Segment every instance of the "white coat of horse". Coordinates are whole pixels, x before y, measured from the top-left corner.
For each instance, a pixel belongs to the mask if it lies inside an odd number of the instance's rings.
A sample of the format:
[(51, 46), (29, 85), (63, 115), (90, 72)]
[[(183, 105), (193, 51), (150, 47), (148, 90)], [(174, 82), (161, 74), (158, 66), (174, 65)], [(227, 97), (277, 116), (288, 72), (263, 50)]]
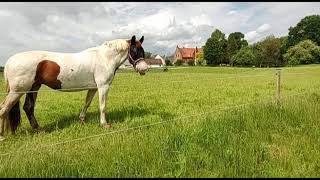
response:
[(37, 96), (37, 92), (40, 88), (42, 84), (46, 85), (51, 88), (61, 91), (77, 91), (88, 90), (84, 106), (79, 116), (80, 122), (84, 122), (86, 112), (98, 90), (99, 99), (100, 121), (101, 125), (106, 128), (110, 128), (111, 124), (107, 122), (105, 115), (105, 107), (107, 94), (117, 69), (122, 64), (128, 59), (135, 69), (143, 76), (147, 70), (147, 65), (144, 59), (144, 51), (142, 45), (144, 37), (137, 41), (135, 36), (132, 36), (131, 40), (119, 39), (104, 42), (102, 45), (95, 47), (76, 53), (63, 53), (44, 51), (29, 51), (16, 54), (9, 58), (5, 65), (4, 73), (8, 94), (0, 106), (0, 140), (3, 140), (4, 130), (5, 124), (10, 125), (12, 132), (15, 132), (20, 122), (21, 117), (19, 104), (19, 100), (24, 93), (32, 91), (26, 94), (25, 103), (23, 107), (32, 128), (36, 130), (40, 129), (34, 115), (34, 107)]

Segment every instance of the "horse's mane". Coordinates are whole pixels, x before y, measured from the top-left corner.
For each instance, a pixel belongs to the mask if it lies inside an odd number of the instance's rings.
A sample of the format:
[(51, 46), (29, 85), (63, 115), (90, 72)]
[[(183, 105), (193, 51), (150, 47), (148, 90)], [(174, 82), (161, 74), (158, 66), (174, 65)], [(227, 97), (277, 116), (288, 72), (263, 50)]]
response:
[(118, 51), (123, 51), (127, 49), (128, 49), (129, 45), (126, 39), (115, 39), (117, 40), (106, 41), (101, 45), (105, 46), (103, 45), (110, 47), (108, 48), (116, 49)]

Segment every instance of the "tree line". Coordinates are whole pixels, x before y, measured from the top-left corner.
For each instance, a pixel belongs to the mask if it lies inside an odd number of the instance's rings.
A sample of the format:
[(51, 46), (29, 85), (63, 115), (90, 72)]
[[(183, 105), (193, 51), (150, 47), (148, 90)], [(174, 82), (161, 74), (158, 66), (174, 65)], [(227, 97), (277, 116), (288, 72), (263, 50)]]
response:
[(320, 15), (310, 15), (312, 16), (307, 16), (300, 20), (296, 26), (289, 28), (288, 36), (278, 37), (271, 35), (258, 42), (249, 45), (247, 41), (244, 38), (244, 34), (240, 32), (233, 32), (226, 38), (225, 34), (217, 28), (207, 40), (203, 48), (203, 52), (198, 54), (197, 55), (197, 61), (199, 56), (200, 63), (197, 64), (202, 64), (201, 61), (206, 60), (207, 65), (211, 65), (228, 64), (232, 66), (245, 66), (268, 67), (275, 67), (292, 65), (320, 63)]

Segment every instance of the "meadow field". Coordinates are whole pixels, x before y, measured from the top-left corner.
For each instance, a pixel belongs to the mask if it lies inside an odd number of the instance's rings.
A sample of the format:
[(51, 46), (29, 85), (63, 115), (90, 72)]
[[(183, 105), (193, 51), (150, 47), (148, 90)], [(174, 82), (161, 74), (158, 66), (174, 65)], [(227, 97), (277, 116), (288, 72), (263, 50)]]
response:
[[(57, 92), (43, 86), (39, 92), (35, 110), (36, 118), (45, 132), (37, 134), (33, 132), (22, 108), (25, 95), (21, 101), (22, 123), (15, 135), (7, 133), (4, 141), (0, 143), (0, 177), (320, 177), (320, 65), (288, 67), (281, 69), (281, 104), (276, 104), (276, 68), (191, 67), (170, 69), (166, 72), (152, 68), (144, 77), (131, 70), (118, 70), (108, 95), (107, 108), (107, 117), (113, 125), (111, 129), (103, 129), (99, 123), (98, 99), (96, 95), (88, 111), (85, 125), (80, 125), (78, 117), (85, 101), (86, 91), (78, 92)], [(1, 73), (0, 89), (2, 102), (5, 96), (5, 84)]]

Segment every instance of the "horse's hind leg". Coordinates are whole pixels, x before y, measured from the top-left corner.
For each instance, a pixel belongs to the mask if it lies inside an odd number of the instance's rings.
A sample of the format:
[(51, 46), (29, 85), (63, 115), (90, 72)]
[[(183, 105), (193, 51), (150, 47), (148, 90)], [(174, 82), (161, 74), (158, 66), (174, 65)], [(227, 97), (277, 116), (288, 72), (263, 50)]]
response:
[(6, 117), (2, 118), (0, 118), (0, 141), (4, 140), (4, 136), (3, 138), (4, 132), (5, 120), (8, 118)]
[[(39, 131), (40, 129), (40, 128), (34, 115), (35, 101), (36, 103), (37, 95), (39, 93), (35, 92), (31, 92), (26, 94), (25, 103), (23, 107), (24, 110), (26, 114), (31, 126), (33, 130)], [(38, 91), (40, 88), (40, 86), (36, 86), (31, 89), (31, 91)]]
[[(2, 108), (0, 110), (0, 141), (4, 140), (4, 136), (3, 138), (4, 132), (4, 128), (6, 123), (10, 123), (8, 117), (9, 119), (9, 113), (13, 107), (17, 104), (20, 98), (23, 94), (19, 93), (9, 93), (2, 104)], [(14, 112), (19, 114), (15, 114), (19, 119), (18, 121), (20, 122), (20, 111), (16, 111)], [(18, 106), (17, 108), (19, 108)]]
[(84, 122), (87, 110), (91, 103), (97, 91), (98, 90), (93, 89), (92, 90), (88, 90), (86, 98), (86, 101), (84, 106), (79, 116), (80, 122), (82, 125)]

